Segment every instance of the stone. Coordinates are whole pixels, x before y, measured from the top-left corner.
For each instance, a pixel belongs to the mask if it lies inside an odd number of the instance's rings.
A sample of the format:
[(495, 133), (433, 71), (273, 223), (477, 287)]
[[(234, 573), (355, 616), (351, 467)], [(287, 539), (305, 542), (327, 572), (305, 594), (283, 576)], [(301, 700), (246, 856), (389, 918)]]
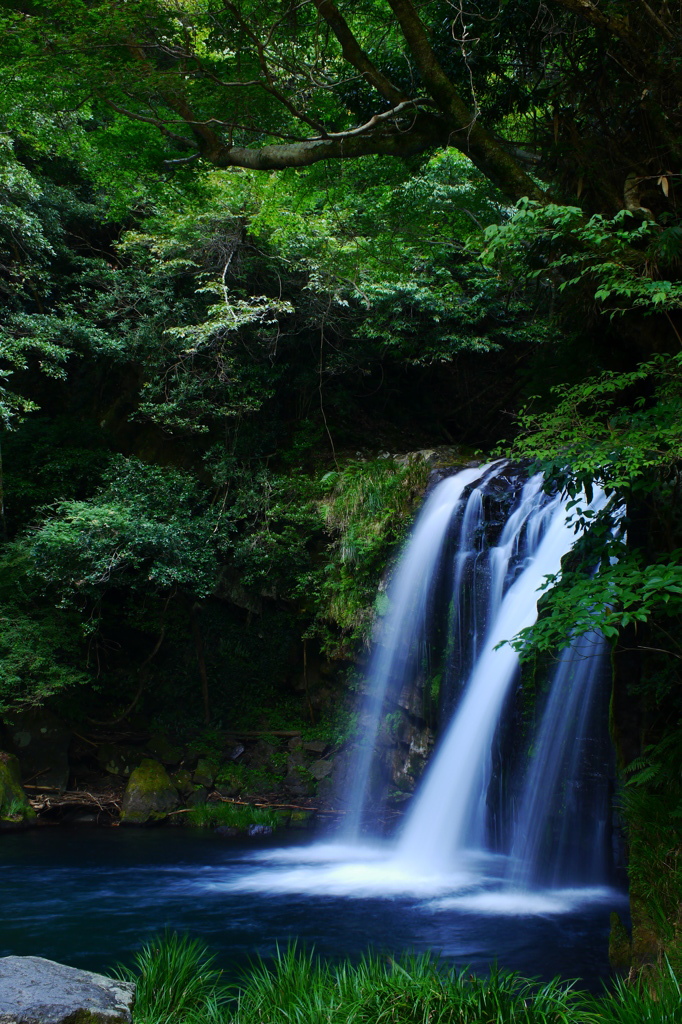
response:
[(193, 788), (193, 792), (186, 798), (187, 806), (192, 807), (206, 804), (209, 793), (209, 790), (205, 787), (199, 786)]
[(290, 796), (298, 799), (313, 795), (315, 791), (315, 783), (307, 769), (302, 767), (291, 767), (288, 771), (283, 781), (284, 788)]
[(186, 769), (179, 769), (169, 775), (172, 783), (181, 795), (186, 797), (190, 795), (196, 790), (193, 782), (191, 773)]
[(164, 767), (158, 762), (151, 759), (144, 759), (138, 768), (132, 772), (122, 801), (121, 824), (143, 825), (163, 821), (169, 813), (177, 808), (179, 803), (179, 796)]
[(72, 734), (70, 729), (58, 718), (44, 709), (35, 709), (19, 713), (13, 717), (9, 732), (12, 752), (19, 758), (23, 778), (28, 779), (37, 778), (42, 785), (56, 789), (63, 793), (67, 788), (69, 776), (69, 766), (68, 753)]
[(218, 826), (212, 831), (221, 838), (236, 838), (243, 834), (244, 830), (234, 826)]
[(312, 825), (315, 819), (315, 814), (314, 810), (307, 811), (300, 810), (291, 812), (288, 824), (290, 828), (297, 829), (307, 829)]
[(9, 822), (13, 823), (29, 821), (35, 819), (36, 815), (29, 803), (21, 784), (19, 760), (12, 754), (0, 751), (0, 822)]
[(320, 759), (311, 764), (308, 768), (309, 773), (313, 776), (313, 778), (319, 781), (332, 773), (333, 769), (333, 764), (332, 760)]
[(323, 741), (308, 741), (303, 744), (303, 749), (311, 753), (321, 755), (325, 754), (329, 747), (329, 744)]
[(608, 953), (609, 963), (612, 969), (624, 973), (629, 970), (632, 964), (632, 943), (625, 925), (617, 912), (610, 912), (610, 927)]
[(248, 754), (248, 763), (249, 767), (270, 770), (273, 768), (273, 758), (278, 748), (264, 739), (259, 739)]
[(246, 830), (246, 834), (250, 837), (263, 837), (272, 835), (274, 830), (273, 826), (258, 824), (250, 824)]
[(135, 993), (135, 984), (77, 969), (38, 957), (8, 956), (0, 959), (0, 1024), (131, 1024)]

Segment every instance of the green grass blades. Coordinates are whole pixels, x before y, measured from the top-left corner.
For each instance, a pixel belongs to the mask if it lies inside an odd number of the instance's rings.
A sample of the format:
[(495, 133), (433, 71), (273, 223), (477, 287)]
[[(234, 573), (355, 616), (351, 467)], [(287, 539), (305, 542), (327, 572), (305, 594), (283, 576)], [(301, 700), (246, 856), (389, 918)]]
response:
[(188, 815), (189, 823), (199, 827), (207, 827), (226, 826), (245, 829), (252, 825), (264, 825), (274, 827), (281, 827), (286, 820), (286, 816), (274, 809), (240, 805), (218, 802), (211, 802), (195, 806)]
[(670, 964), (668, 962), (653, 976), (644, 976), (634, 984), (628, 985), (623, 980), (618, 981), (613, 991), (598, 1001), (597, 1011), (588, 1017), (589, 1024), (682, 1024), (682, 984)]
[(245, 979), (231, 1020), (236, 1024), (572, 1024), (582, 1020), (581, 1012), (585, 1004), (584, 997), (572, 991), (571, 984), (555, 981), (543, 986), (536, 985), (508, 972), (494, 971), (488, 979), (480, 979), (463, 972), (445, 971), (431, 956), (404, 956), (399, 959), (368, 954), (357, 966), (344, 962), (334, 965), (322, 962), (311, 954), (290, 947), (286, 952), (279, 951), (272, 965), (257, 963)]
[(132, 969), (119, 965), (115, 973), (122, 979), (135, 982), (137, 987), (134, 1018), (135, 1024), (182, 1024), (195, 1019), (209, 1020), (208, 1011), (213, 1013), (213, 1020), (220, 1020), (220, 1012), (226, 1001), (227, 990), (221, 983), (221, 972), (213, 967), (214, 959), (201, 942), (173, 933), (168, 933), (147, 942), (137, 954)]
[(168, 934), (150, 942), (137, 954), (134, 969), (118, 968), (118, 976), (138, 983), (134, 1024), (682, 1024), (682, 986), (671, 965), (631, 986), (620, 980), (612, 991), (596, 997), (575, 990), (572, 982), (555, 979), (545, 984), (522, 978), (516, 973), (494, 968), (485, 979), (464, 970), (447, 969), (429, 954), (395, 957), (368, 953), (357, 965), (347, 960), (331, 963), (293, 945), (277, 951), (272, 960), (255, 959), (238, 984), (225, 987), (205, 948), (197, 941)]

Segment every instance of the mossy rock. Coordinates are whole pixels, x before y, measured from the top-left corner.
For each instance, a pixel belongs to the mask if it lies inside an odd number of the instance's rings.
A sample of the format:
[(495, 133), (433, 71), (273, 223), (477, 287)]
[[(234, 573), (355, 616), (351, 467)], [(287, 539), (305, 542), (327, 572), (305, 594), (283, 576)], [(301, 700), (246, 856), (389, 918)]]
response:
[(131, 775), (122, 801), (121, 824), (141, 825), (158, 823), (166, 819), (169, 813), (177, 808), (180, 803), (178, 793), (164, 767), (158, 762), (151, 759), (144, 759)]
[(289, 827), (295, 829), (308, 829), (314, 824), (315, 818), (315, 813), (313, 810), (309, 811), (305, 810), (291, 811), (288, 823)]
[(172, 744), (167, 737), (161, 734), (157, 734), (152, 736), (146, 746), (149, 754), (155, 759), (167, 765), (175, 766), (182, 760), (183, 753), (182, 748)]
[(0, 822), (19, 823), (35, 820), (36, 814), (30, 805), (22, 786), (19, 762), (15, 755), (0, 751)]
[(629, 971), (632, 961), (632, 946), (630, 937), (626, 928), (618, 913), (612, 912), (610, 916), (610, 928), (608, 953), (610, 966), (614, 970), (621, 972)]
[(632, 926), (632, 941), (631, 945), (632, 957), (632, 966), (638, 971), (647, 966), (658, 964), (663, 946), (654, 921), (645, 901), (631, 891), (630, 898), (630, 907)]

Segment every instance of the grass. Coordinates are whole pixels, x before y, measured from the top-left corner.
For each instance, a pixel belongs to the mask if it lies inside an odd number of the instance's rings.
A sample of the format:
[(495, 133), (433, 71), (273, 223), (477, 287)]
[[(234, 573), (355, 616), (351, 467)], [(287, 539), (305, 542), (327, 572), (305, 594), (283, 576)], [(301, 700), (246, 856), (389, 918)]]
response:
[(2, 818), (11, 821), (15, 821), (23, 819), (24, 813), (26, 810), (26, 803), (17, 798), (12, 798), (2, 810)]
[(221, 972), (214, 967), (214, 958), (200, 942), (174, 933), (167, 933), (144, 945), (136, 957), (132, 968), (119, 965), (114, 972), (118, 978), (137, 983), (134, 1024), (184, 1024), (194, 1019), (195, 1014), (202, 1014), (208, 1005), (218, 1014), (226, 1004), (228, 992), (221, 982)]
[(669, 964), (654, 979), (650, 977), (631, 986), (620, 980), (612, 991), (598, 997), (576, 990), (572, 982), (556, 979), (544, 984), (522, 978), (514, 972), (494, 969), (488, 978), (479, 978), (464, 970), (446, 969), (429, 955), (390, 957), (368, 954), (356, 965), (346, 960), (332, 964), (294, 946), (278, 951), (272, 962), (256, 960), (238, 985), (225, 986), (204, 946), (197, 942), (170, 934), (143, 947), (133, 969), (118, 968), (118, 976), (138, 983), (138, 995), (134, 1016), (134, 1024), (682, 1024), (682, 984)]
[(188, 815), (189, 823), (199, 827), (210, 827), (225, 826), (245, 829), (252, 825), (262, 825), (274, 827), (281, 826), (284, 822), (284, 817), (281, 813), (273, 809), (231, 804), (226, 802), (211, 802), (198, 805), (192, 809)]

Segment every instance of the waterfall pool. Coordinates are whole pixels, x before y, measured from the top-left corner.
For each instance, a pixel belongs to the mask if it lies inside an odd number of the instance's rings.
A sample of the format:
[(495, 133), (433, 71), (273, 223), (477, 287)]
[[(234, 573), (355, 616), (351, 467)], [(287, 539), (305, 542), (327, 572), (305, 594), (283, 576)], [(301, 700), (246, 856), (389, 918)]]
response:
[(387, 858), (386, 847), (345, 847), (295, 838), (287, 848), (261, 842), (237, 843), (197, 829), (103, 830), (64, 827), (3, 834), (0, 840), (0, 955), (40, 955), (86, 969), (101, 970), (130, 959), (142, 942), (167, 928), (188, 933), (206, 942), (230, 977), (236, 977), (256, 954), (268, 957), (293, 939), (329, 958), (358, 957), (369, 948), (386, 953), (434, 951), (443, 961), (484, 973), (493, 962), (528, 976), (579, 978), (582, 985), (598, 991), (608, 974), (607, 947), (610, 911), (626, 911), (626, 897), (611, 888), (520, 893), (504, 887), (498, 857), (465, 861), (451, 874), (424, 876)]

